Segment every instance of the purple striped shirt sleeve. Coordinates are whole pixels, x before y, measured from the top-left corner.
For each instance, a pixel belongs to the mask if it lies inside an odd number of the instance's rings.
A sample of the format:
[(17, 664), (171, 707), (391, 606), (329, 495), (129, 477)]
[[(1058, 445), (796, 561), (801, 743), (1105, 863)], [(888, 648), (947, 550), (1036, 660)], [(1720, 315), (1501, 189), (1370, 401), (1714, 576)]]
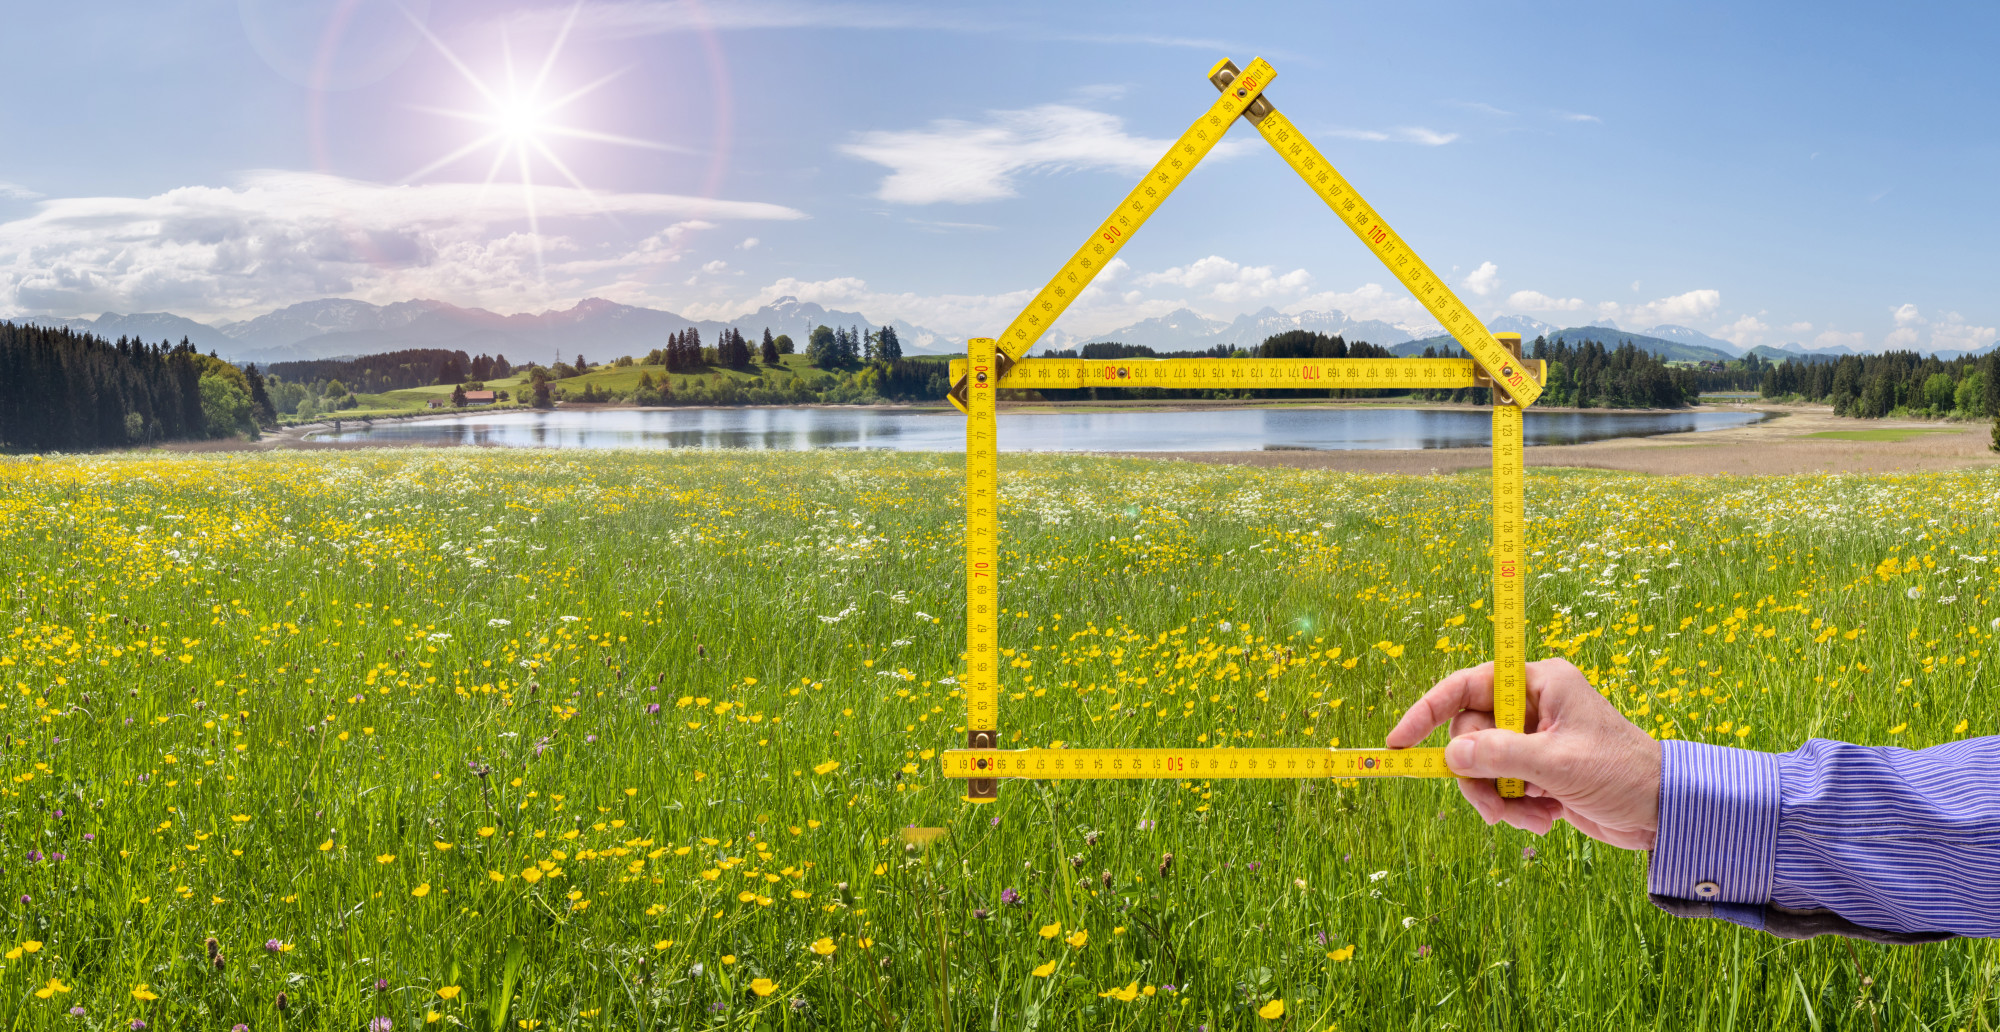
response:
[(1987, 736), (1917, 751), (1812, 740), (1792, 753), (1768, 754), (1683, 742), (1664, 742), (1659, 830), (1649, 875), (1649, 892), (1716, 903), (1714, 916), (1761, 928), (1766, 903), (1798, 910), (1827, 910), (1863, 927), (1894, 932), (1948, 932), (1971, 936), (2000, 936), (2000, 738)]
[(1780, 818), (1780, 775), (1777, 755), (1674, 740), (1663, 742), (1659, 826), (1647, 887), (1652, 894), (1718, 903), (1762, 904), (1771, 898), (1774, 854)]

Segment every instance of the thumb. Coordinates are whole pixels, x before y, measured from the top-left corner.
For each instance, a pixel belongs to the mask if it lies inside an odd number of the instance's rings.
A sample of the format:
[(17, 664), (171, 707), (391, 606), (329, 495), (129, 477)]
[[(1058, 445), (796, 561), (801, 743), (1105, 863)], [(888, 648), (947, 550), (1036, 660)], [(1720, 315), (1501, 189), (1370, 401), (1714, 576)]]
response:
[(1559, 766), (1553, 755), (1555, 745), (1550, 734), (1524, 734), (1506, 729), (1490, 728), (1466, 733), (1452, 739), (1445, 748), (1445, 760), (1454, 775), (1472, 778), (1512, 778), (1546, 785), (1549, 774)]

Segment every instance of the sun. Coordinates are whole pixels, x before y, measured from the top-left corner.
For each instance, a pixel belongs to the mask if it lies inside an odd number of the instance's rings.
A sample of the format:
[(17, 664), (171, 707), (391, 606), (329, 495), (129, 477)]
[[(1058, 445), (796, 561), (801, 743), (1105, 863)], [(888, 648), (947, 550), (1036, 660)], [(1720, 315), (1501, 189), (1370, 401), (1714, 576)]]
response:
[(545, 278), (545, 265), (534, 191), (537, 166), (551, 169), (594, 202), (596, 196), (556, 152), (554, 140), (569, 139), (680, 153), (693, 153), (688, 148), (583, 128), (562, 120), (563, 110), (622, 75), (616, 70), (565, 93), (549, 97), (551, 75), (582, 6), (573, 7), (534, 75), (525, 79), (517, 73), (511, 42), (502, 35), (501, 59), (503, 72), (498, 82), (483, 78), (413, 16), (412, 21), (437, 52), (475, 89), (486, 105), (483, 110), (462, 110), (411, 105), (416, 109), (482, 127), (476, 137), (407, 176), (403, 182), (413, 182), (469, 158), (492, 152), (482, 185), (490, 186), (512, 165), (521, 185), (523, 207), (535, 253), (538, 278)]

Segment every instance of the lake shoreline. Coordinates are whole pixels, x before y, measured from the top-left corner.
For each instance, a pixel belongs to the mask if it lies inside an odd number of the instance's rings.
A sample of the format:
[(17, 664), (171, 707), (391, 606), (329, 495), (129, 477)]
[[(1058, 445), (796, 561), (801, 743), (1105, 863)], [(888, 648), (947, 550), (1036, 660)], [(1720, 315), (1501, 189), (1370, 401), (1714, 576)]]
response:
[[(1760, 413), (1763, 420), (1738, 427), (1610, 438), (1578, 444), (1529, 445), (1525, 454), (1528, 465), (1617, 470), (1664, 475), (1717, 473), (1782, 474), (1821, 472), (1877, 472), (2000, 467), (2000, 456), (1986, 450), (1987, 424), (1913, 420), (1859, 420), (1835, 417), (1828, 406), (1771, 403), (1758, 400), (1674, 410), (1536, 409), (1554, 415), (1577, 413), (1633, 415), (1714, 412)], [(1410, 449), (1348, 449), (1276, 448), (1252, 451), (1137, 451), (1115, 448), (1062, 454), (1419, 475), (1454, 473), (1489, 468), (1490, 452), (1482, 446)], [(1165, 412), (1223, 413), (1232, 411), (1309, 410), (1480, 411), (1484, 406), (1394, 403), (1390, 398), (1359, 401), (1246, 403), (1240, 400), (1164, 405), (1149, 402), (1009, 403), (1002, 407), (1007, 414), (1042, 415)], [(313, 433), (334, 429), (331, 419), (272, 432), (259, 442), (232, 441), (190, 442), (167, 446), (163, 450), (194, 452), (288, 449), (341, 450), (437, 446), (417, 442), (313, 440)], [(553, 412), (676, 411), (726, 412), (744, 409), (800, 409), (955, 414), (950, 408), (911, 405), (693, 406), (568, 405)], [(394, 424), (477, 416), (478, 410), (423, 413), (342, 423)], [(1846, 440), (1819, 435), (1914, 431), (1904, 440)], [(487, 410), (495, 415), (538, 411), (511, 408)], [(456, 447), (499, 447), (481, 441)]]

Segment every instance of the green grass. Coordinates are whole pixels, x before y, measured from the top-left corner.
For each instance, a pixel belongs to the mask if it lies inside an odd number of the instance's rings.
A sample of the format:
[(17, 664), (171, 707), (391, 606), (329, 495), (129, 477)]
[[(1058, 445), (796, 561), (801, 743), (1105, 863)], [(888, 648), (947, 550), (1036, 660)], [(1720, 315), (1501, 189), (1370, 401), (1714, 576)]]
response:
[(1920, 436), (1935, 434), (1956, 434), (1966, 432), (1964, 427), (1932, 428), (1899, 427), (1852, 430), (1825, 431), (1802, 435), (1807, 438), (1865, 441), (1878, 441), (1898, 443)]
[[(997, 804), (974, 809), (938, 774), (935, 752), (962, 743), (961, 460), (885, 453), (551, 453), (470, 450), (17, 459), (0, 463), (0, 600), (13, 618), (0, 645), (0, 851), (7, 871), (0, 983), (14, 1028), (356, 1029), (385, 1016), (399, 1028), (641, 1028), (1271, 1028), (1255, 1011), (1283, 998), (1291, 1028), (1958, 1029), (1992, 1024), (2000, 954), (1979, 940), (1896, 949), (1824, 939), (1800, 944), (1656, 912), (1644, 897), (1644, 860), (1561, 830), (1545, 839), (1480, 824), (1445, 782), (1008, 782)], [(1013, 745), (1371, 744), (1437, 676), (1487, 656), (1486, 482), (1052, 456), (1005, 459), (1005, 737)], [(1991, 472), (1862, 477), (1674, 478), (1531, 470), (1531, 653), (1569, 655), (1634, 719), (1663, 734), (1781, 751), (1813, 735), (1919, 746), (1997, 731), (1991, 567), (1957, 557), (2000, 553)], [(927, 850), (904, 845), (907, 825), (947, 828)]]

